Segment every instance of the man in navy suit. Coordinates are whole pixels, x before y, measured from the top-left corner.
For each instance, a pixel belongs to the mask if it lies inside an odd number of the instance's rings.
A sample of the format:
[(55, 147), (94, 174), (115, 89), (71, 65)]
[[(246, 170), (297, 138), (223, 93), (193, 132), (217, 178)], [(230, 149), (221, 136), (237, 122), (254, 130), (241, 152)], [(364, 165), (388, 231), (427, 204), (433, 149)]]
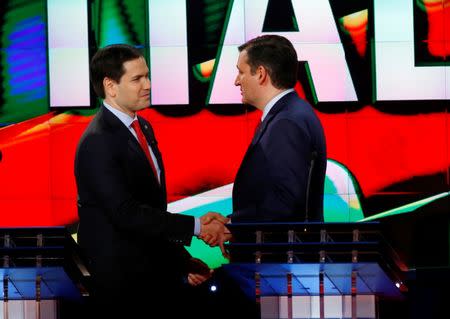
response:
[[(275, 35), (265, 35), (249, 41), (239, 47), (240, 54), (237, 62), (238, 74), (235, 81), (235, 86), (240, 86), (243, 103), (254, 106), (263, 112), (261, 120), (236, 176), (233, 189), (233, 212), (230, 216), (232, 222), (323, 221), (323, 194), (326, 164), (326, 150), (324, 133), (320, 122), (309, 104), (299, 98), (293, 88), (296, 84), (298, 62), (296, 52), (291, 43), (286, 38)], [(229, 318), (239, 316), (247, 318), (260, 318), (258, 304), (246, 297), (240, 287), (236, 285), (225, 271), (218, 271), (215, 276), (222, 287), (224, 304), (239, 304), (240, 315), (236, 315), (234, 309), (224, 307), (224, 317)], [(231, 235), (227, 234), (226, 239), (231, 239)]]
[(251, 40), (239, 47), (240, 52), (237, 64), (238, 74), (234, 84), (240, 87), (243, 103), (251, 105), (262, 111), (261, 121), (241, 164), (234, 182), (232, 222), (249, 221), (253, 222), (294, 221), (323, 221), (323, 194), (326, 165), (326, 144), (322, 125), (309, 103), (299, 98), (294, 89), (297, 79), (298, 60), (296, 52), (290, 41), (278, 35), (264, 35)]
[(162, 313), (169, 317), (185, 315), (190, 308), (182, 306), (193, 295), (190, 286), (197, 286), (209, 278), (211, 273), (208, 267), (199, 260), (191, 257), (183, 246), (190, 244), (193, 235), (208, 239), (208, 243), (212, 245), (219, 243), (226, 229), (222, 223), (227, 220), (211, 213), (200, 218), (167, 212), (165, 173), (162, 158), (151, 124), (135, 112), (150, 106), (150, 84), (148, 67), (141, 52), (130, 45), (112, 45), (101, 49), (94, 55), (90, 67), (92, 84), (98, 96), (103, 99), (103, 104), (79, 141), (75, 161), (75, 172), (78, 194), (78, 208), (79, 220), (78, 241), (88, 260), (88, 266), (92, 276), (94, 307), (97, 313), (92, 316), (121, 318), (148, 317), (152, 313)]

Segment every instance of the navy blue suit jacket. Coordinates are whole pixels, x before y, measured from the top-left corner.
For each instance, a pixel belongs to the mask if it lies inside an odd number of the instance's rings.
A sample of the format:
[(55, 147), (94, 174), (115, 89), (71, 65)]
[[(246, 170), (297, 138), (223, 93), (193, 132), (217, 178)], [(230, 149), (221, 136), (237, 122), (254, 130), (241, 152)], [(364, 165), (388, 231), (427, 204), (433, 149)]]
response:
[[(324, 132), (321, 123), (310, 105), (305, 101), (299, 98), (296, 92), (291, 92), (284, 96), (275, 104), (259, 127), (246, 153), (236, 176), (233, 189), (233, 212), (231, 216), (233, 222), (256, 221), (266, 222), (277, 221), (304, 221), (307, 208), (308, 210), (308, 221), (323, 221), (323, 194), (326, 166), (326, 148)], [(307, 194), (308, 176), (311, 170), (311, 178), (308, 209), (306, 200)], [(311, 169), (312, 158), (314, 158), (314, 163)]]

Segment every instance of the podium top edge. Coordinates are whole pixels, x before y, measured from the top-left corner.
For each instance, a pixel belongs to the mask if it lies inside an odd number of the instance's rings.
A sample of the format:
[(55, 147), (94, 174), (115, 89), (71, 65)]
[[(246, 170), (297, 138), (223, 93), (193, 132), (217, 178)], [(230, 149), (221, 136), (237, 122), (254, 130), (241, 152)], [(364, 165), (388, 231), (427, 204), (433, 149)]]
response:
[(371, 228), (375, 228), (380, 225), (380, 221), (370, 222), (250, 222), (234, 222), (226, 225), (227, 227), (232, 228), (256, 228), (260, 227), (264, 228), (268, 228), (272, 227), (286, 229), (296, 229), (302, 227), (306, 227), (312, 229), (319, 229), (336, 228), (336, 227), (344, 229), (351, 228), (353, 229), (358, 228), (364, 229)]

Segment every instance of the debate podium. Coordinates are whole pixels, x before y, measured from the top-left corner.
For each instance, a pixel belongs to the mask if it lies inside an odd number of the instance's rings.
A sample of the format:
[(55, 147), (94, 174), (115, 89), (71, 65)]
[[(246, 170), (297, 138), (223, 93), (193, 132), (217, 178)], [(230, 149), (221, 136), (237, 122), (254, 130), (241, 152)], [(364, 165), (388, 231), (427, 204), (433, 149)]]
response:
[(0, 318), (7, 319), (11, 318), (22, 319), (56, 319), (60, 317), (61, 311), (61, 303), (66, 301), (79, 302), (88, 294), (86, 287), (89, 274), (85, 267), (82, 257), (78, 250), (78, 246), (64, 227), (32, 227), (30, 228), (0, 228), (0, 277), (2, 281), (0, 300)]
[(235, 223), (228, 225), (235, 239), (227, 245), (231, 262), (223, 267), (250, 298), (254, 299), (259, 307), (261, 318), (379, 318), (377, 308), (380, 299), (401, 300), (407, 288), (404, 283), (406, 267), (384, 237), (377, 222), (367, 223)]

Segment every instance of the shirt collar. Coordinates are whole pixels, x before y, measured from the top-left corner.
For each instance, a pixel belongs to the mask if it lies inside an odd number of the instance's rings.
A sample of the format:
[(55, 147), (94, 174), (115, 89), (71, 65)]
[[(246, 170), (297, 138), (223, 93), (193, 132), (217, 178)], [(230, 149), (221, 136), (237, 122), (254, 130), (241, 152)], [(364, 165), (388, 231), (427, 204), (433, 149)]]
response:
[(289, 93), (294, 91), (294, 89), (292, 88), (284, 91), (283, 91), (274, 97), (268, 102), (264, 108), (263, 113), (261, 118), (261, 122), (263, 121), (272, 108), (281, 98)]
[(134, 117), (131, 117), (127, 114), (121, 111), (114, 108), (110, 105), (104, 101), (103, 102), (104, 106), (112, 113), (128, 128), (130, 128), (133, 121), (137, 120), (137, 116), (136, 113)]

